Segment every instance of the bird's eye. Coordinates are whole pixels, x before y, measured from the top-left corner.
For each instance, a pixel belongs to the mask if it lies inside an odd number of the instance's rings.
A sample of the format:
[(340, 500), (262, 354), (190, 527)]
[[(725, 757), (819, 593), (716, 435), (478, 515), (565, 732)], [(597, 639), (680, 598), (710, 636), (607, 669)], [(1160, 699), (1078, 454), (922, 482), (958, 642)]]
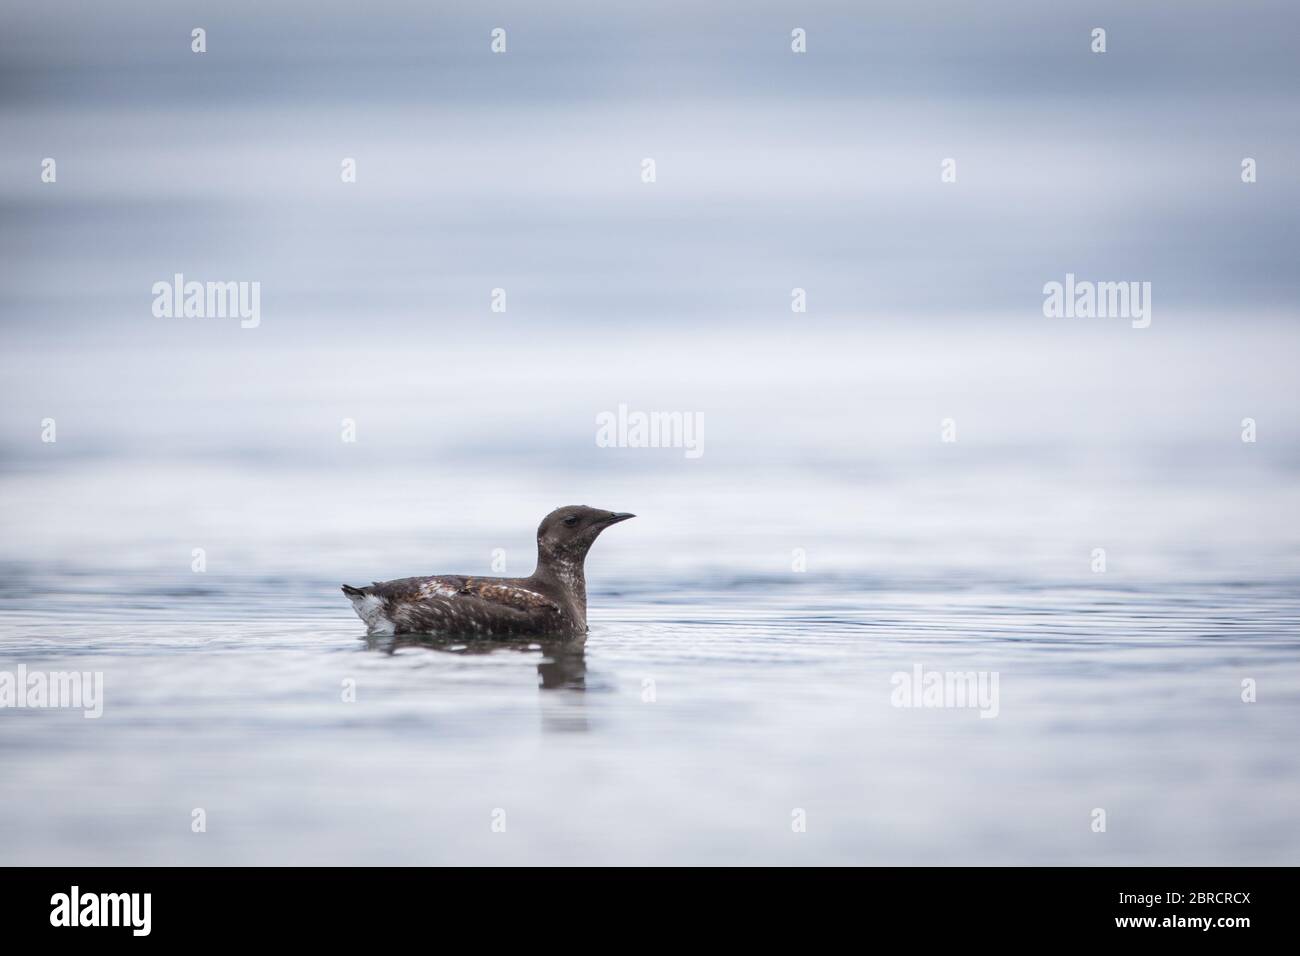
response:
[(566, 517), (563, 521), (564, 525), (572, 527), (578, 522), (578, 516), (570, 516)]

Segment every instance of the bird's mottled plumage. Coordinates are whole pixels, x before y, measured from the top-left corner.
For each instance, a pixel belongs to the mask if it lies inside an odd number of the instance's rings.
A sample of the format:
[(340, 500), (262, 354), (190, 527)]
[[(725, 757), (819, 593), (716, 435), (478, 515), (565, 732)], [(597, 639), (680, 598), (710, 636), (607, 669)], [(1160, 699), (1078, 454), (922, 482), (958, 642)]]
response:
[(585, 556), (597, 536), (608, 526), (634, 516), (578, 506), (566, 506), (550, 513), (537, 529), (538, 559), (536, 571), (526, 579), (448, 575), (403, 578), (359, 588), (344, 585), (342, 589), (371, 634), (425, 634), (505, 638), (537, 636), (573, 637), (586, 632)]

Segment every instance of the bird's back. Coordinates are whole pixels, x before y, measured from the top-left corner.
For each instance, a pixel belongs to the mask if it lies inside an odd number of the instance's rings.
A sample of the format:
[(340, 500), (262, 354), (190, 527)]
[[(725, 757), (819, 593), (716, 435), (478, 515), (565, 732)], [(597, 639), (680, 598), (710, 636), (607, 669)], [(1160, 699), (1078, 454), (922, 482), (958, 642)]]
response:
[(506, 578), (451, 575), (400, 578), (362, 588), (342, 587), (372, 634), (429, 634), (507, 637), (557, 635), (567, 636), (581, 631), (581, 625), (559, 597), (545, 593), (549, 589), (530, 578)]

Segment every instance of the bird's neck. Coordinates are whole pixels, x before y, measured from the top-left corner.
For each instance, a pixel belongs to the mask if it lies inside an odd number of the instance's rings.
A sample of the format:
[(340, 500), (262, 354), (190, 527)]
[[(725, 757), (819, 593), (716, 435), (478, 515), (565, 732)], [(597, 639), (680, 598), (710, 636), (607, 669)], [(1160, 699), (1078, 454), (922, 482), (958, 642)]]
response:
[(574, 604), (576, 611), (585, 624), (587, 606), (585, 584), (584, 558), (580, 557), (575, 559), (565, 555), (555, 555), (539, 549), (537, 564), (534, 578), (552, 587), (559, 587)]

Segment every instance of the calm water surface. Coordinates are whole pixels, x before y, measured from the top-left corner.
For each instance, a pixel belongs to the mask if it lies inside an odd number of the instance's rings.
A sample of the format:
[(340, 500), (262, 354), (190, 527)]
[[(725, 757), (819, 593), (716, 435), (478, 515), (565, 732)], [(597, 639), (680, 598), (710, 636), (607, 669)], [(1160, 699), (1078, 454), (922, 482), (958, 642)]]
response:
[[(808, 478), (788, 469), (716, 486), (702, 512), (670, 481), (650, 493), (634, 476), (605, 476), (596, 505), (635, 510), (641, 517), (606, 533), (591, 554), (592, 628), (585, 645), (456, 645), (383, 647), (368, 643), (336, 585), (425, 571), (488, 573), (492, 547), (504, 547), (511, 573), (527, 573), (534, 504), (515, 500), (480, 471), (482, 521), (450, 502), (433, 506), (419, 477), (387, 478), (381, 500), (346, 510), (336, 504), (374, 475), (209, 467), (145, 469), (102, 465), (7, 475), (7, 528), (35, 552), (24, 562), (9, 544), (0, 589), (2, 666), (104, 672), (104, 717), (57, 710), (0, 711), (0, 861), (7, 863), (1082, 863), (1300, 863), (1296, 729), (1300, 724), (1300, 609), (1292, 528), (1274, 517), (1294, 503), (1292, 483), (1232, 474), (1138, 494), (1129, 475), (1073, 486), (1064, 507), (1056, 475), (975, 468), (932, 489), (921, 479)], [(891, 706), (891, 674), (915, 668), (998, 672), (997, 718), (969, 709), (908, 709)], [(560, 504), (573, 473), (533, 476)], [(1090, 573), (1090, 547), (1110, 543), (1108, 572)], [(208, 571), (189, 570), (195, 542), (207, 545)], [(1093, 808), (1106, 809), (1107, 832), (1091, 832)], [(190, 832), (193, 809), (206, 810), (207, 832)], [(808, 571), (791, 571), (793, 548), (805, 548)], [(1241, 701), (1244, 679), (1256, 681), (1258, 702)]]

